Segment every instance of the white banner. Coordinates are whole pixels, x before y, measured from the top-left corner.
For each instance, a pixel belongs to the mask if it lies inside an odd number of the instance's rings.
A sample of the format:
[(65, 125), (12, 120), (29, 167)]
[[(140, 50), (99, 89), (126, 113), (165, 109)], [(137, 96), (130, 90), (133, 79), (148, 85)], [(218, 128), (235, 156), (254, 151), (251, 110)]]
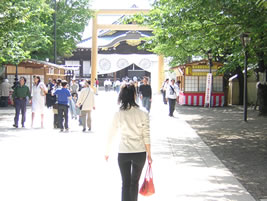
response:
[(153, 65), (154, 61), (157, 61), (158, 59), (157, 55), (153, 54), (98, 54), (97, 59), (98, 60), (97, 67), (97, 73), (100, 74), (105, 74), (115, 72), (122, 69), (127, 67), (132, 64), (134, 64), (146, 71), (151, 72)]
[(204, 106), (206, 107), (207, 106), (211, 107), (212, 105), (211, 100), (212, 84), (212, 73), (208, 73), (207, 76), (206, 87), (205, 98), (205, 102)]

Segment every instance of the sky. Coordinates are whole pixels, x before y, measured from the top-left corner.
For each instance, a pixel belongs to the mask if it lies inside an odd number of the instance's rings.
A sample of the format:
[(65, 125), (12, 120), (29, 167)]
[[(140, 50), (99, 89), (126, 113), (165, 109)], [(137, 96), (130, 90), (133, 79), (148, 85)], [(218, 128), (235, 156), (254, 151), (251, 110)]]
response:
[(92, 3), (91, 4), (93, 9), (114, 9), (129, 8), (133, 5), (135, 4), (136, 5), (140, 8), (149, 8), (149, 2), (151, 2), (151, 0), (91, 0)]
[[(151, 8), (150, 4), (154, 1), (150, 0), (91, 0), (91, 9), (128, 9), (132, 7), (135, 4), (138, 8), (143, 9), (147, 9)], [(98, 23), (103, 24), (109, 24), (115, 21), (120, 17), (118, 16), (99, 16), (98, 19)], [(82, 39), (84, 39), (90, 37), (92, 34), (92, 22), (90, 21), (84, 32)]]

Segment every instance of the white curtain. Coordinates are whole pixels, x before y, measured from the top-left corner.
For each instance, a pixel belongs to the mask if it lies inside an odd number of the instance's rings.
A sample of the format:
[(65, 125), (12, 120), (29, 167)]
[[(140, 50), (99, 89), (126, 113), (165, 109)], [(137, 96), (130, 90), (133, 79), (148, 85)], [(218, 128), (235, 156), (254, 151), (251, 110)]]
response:
[(90, 61), (83, 61), (83, 76), (89, 76), (91, 73)]
[(153, 65), (154, 62), (158, 60), (158, 59), (157, 55), (153, 54), (126, 54), (98, 54), (97, 71), (98, 74), (103, 74), (112, 73), (125, 68), (132, 64), (134, 64), (138, 66), (144, 70), (151, 72)]

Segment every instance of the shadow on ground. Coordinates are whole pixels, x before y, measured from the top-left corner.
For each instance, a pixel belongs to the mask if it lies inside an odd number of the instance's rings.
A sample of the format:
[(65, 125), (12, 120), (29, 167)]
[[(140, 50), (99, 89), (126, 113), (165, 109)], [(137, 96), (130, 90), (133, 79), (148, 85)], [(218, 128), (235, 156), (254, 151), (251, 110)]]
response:
[(178, 106), (177, 110), (179, 117), (187, 121), (190, 125), (199, 135), (204, 142), (210, 147), (213, 152), (236, 177), (239, 181), (252, 195), (255, 199), (259, 200), (260, 198), (267, 197), (267, 183), (266, 181), (267, 175), (267, 117), (259, 116), (257, 111), (248, 110), (248, 122), (243, 122), (243, 112), (240, 108), (236, 107), (208, 108), (185, 106)]

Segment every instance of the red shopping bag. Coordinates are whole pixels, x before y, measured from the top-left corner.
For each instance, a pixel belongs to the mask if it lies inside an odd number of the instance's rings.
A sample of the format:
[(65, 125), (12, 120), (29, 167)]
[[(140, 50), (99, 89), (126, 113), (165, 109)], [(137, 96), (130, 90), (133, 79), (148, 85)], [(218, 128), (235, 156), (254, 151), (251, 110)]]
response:
[(151, 163), (149, 163), (146, 173), (144, 181), (139, 191), (140, 194), (144, 196), (149, 196), (154, 194), (155, 192), (154, 184), (153, 183), (153, 177), (152, 172)]

